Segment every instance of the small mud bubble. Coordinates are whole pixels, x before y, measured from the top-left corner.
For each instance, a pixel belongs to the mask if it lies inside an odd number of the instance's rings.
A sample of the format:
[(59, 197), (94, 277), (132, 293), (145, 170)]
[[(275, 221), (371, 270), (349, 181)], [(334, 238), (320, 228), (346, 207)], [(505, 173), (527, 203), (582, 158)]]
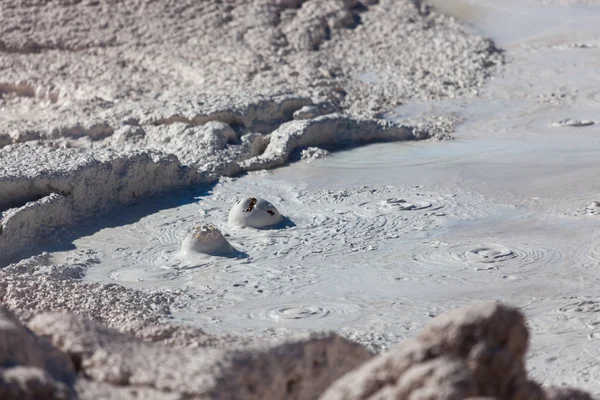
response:
[(403, 211), (413, 211), (429, 209), (430, 210), (436, 210), (442, 208), (442, 205), (437, 205), (429, 201), (425, 200), (410, 200), (395, 198), (391, 198), (384, 201), (384, 207), (388, 207)]
[(260, 198), (248, 197), (236, 202), (231, 209), (229, 213), (228, 222), (231, 226), (243, 227), (264, 228), (270, 226), (275, 225), (281, 221), (282, 217), (276, 207), (266, 200)]
[(465, 254), (465, 258), (468, 262), (485, 263), (494, 263), (504, 261), (516, 257), (516, 255), (513, 251), (506, 247), (501, 245), (497, 245), (485, 245), (479, 246), (469, 250)]
[(318, 318), (323, 318), (330, 314), (330, 311), (325, 308), (318, 306), (305, 305), (303, 306), (281, 307), (272, 309), (267, 311), (267, 316), (275, 321), (282, 320), (294, 320)]
[(573, 127), (584, 127), (588, 126), (595, 125), (595, 122), (590, 120), (583, 120), (569, 119), (565, 119), (563, 120), (558, 121), (552, 123), (551, 126), (556, 127), (566, 127), (564, 126)]
[(218, 228), (211, 224), (201, 224), (192, 228), (182, 243), (181, 250), (183, 256), (200, 253), (202, 254), (215, 255), (230, 255), (234, 252), (233, 248), (228, 241), (227, 241)]
[(242, 310), (242, 318), (248, 321), (254, 321), (258, 323), (268, 321), (290, 327), (323, 326), (329, 327), (338, 325), (343, 326), (352, 321), (361, 318), (363, 314), (362, 308), (358, 305), (353, 303), (340, 302), (318, 301), (314, 303), (296, 302), (296, 301), (280, 303), (279, 305), (268, 304), (261, 300), (260, 304), (246, 304), (240, 308), (248, 307), (246, 311)]

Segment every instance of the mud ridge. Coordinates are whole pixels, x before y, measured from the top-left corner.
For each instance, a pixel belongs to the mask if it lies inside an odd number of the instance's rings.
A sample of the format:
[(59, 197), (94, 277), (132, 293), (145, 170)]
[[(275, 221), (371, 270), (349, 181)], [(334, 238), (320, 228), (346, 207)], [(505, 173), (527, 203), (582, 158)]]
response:
[(0, 260), (5, 262), (18, 254), (33, 248), (37, 245), (51, 241), (51, 234), (57, 227), (73, 225), (77, 220), (99, 213), (105, 212), (119, 205), (130, 204), (144, 197), (196, 183), (201, 183), (202, 179), (195, 171), (182, 166), (175, 156), (154, 152), (141, 152), (119, 153), (112, 151), (85, 152), (75, 149), (61, 149), (49, 147), (35, 147), (35, 152), (27, 145), (18, 145), (0, 150), (0, 207), (2, 213), (0, 243)]

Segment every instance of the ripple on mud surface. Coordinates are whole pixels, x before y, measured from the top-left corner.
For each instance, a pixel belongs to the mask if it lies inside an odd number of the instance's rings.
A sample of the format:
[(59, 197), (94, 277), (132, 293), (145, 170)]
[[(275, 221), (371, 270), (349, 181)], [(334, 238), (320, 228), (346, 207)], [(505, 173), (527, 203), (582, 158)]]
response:
[(567, 118), (569, 119), (565, 119), (558, 121), (552, 123), (551, 126), (556, 127), (583, 127), (590, 126), (595, 124), (595, 122), (590, 120), (585, 120), (573, 119)]
[[(359, 305), (351, 302), (333, 301), (326, 300), (322, 301), (317, 300), (311, 301), (276, 299), (270, 299), (269, 303), (263, 302), (254, 304), (250, 303), (241, 304), (235, 307), (239, 312), (238, 317), (240, 316), (247, 322), (243, 325), (253, 325), (255, 322), (257, 326), (267, 326), (297, 327), (301, 328), (306, 327), (325, 326), (329, 327), (338, 326), (342, 326), (346, 323), (360, 319), (364, 314), (363, 308)], [(274, 302), (281, 302), (274, 306)]]
[(266, 312), (266, 316), (276, 321), (283, 320), (298, 320), (302, 319), (325, 318), (333, 312), (329, 309), (320, 306), (308, 305), (302, 305), (300, 306), (284, 306), (271, 309)]
[(558, 312), (565, 313), (579, 313), (583, 314), (596, 313), (600, 312), (600, 301), (596, 299), (587, 299), (585, 300), (581, 300), (569, 303), (562, 307), (558, 308)]
[(359, 251), (368, 251), (376, 249), (383, 240), (399, 237), (402, 233), (425, 230), (444, 222), (438, 218), (444, 215), (430, 212), (442, 208), (448, 203), (453, 204), (457, 202), (455, 198), (425, 192), (418, 188), (404, 188), (392, 187), (374, 188), (365, 187), (352, 190), (325, 190), (308, 194), (291, 192), (288, 196), (293, 199), (285, 208), (288, 216), (295, 224), (287, 229), (256, 232), (251, 230), (237, 230), (232, 236), (244, 243), (248, 243), (253, 248), (248, 248), (248, 254), (256, 261), (292, 258), (301, 260), (308, 256), (318, 254), (322, 257)]
[(130, 258), (132, 265), (143, 265), (159, 267), (168, 266), (174, 267), (179, 265), (180, 261), (177, 256), (179, 249), (176, 242), (171, 243), (154, 243), (146, 246), (142, 249), (131, 253)]
[(467, 262), (474, 263), (491, 263), (504, 262), (517, 257), (517, 254), (507, 247), (495, 244), (483, 245), (477, 246), (468, 250), (464, 253), (464, 257)]
[(395, 198), (386, 199), (383, 205), (391, 208), (404, 211), (404, 210), (409, 211), (423, 210), (426, 209), (435, 210), (439, 209), (443, 207), (443, 205), (436, 204), (432, 201), (415, 199), (417, 200), (410, 200)]
[(593, 245), (589, 250), (587, 254), (587, 256), (592, 262), (596, 263), (600, 263), (600, 242), (599, 244)]
[(420, 264), (432, 267), (442, 267), (453, 266), (474, 267), (477, 269), (489, 269), (501, 267), (508, 265), (523, 266), (534, 264), (540, 266), (560, 262), (565, 256), (564, 251), (558, 248), (542, 247), (509, 247), (495, 243), (489, 243), (477, 245), (463, 245), (439, 246), (432, 248), (421, 248), (412, 252), (412, 260)]
[(142, 283), (140, 282), (160, 284), (161, 282), (170, 281), (180, 278), (186, 272), (179, 270), (162, 269), (139, 267), (133, 267), (129, 268), (120, 268), (113, 271), (108, 276), (113, 280), (120, 282), (135, 283)]

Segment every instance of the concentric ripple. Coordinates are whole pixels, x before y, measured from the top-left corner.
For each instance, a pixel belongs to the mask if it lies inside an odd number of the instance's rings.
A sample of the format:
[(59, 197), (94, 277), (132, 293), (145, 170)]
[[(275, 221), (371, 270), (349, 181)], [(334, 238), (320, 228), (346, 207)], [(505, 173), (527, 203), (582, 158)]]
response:
[(178, 266), (181, 262), (177, 257), (178, 251), (179, 249), (176, 243), (156, 243), (144, 246), (142, 250), (133, 251), (130, 256), (131, 264), (136, 265), (145, 265), (155, 267), (173, 267)]
[(410, 211), (427, 209), (436, 210), (442, 208), (443, 206), (438, 204), (434, 204), (433, 202), (425, 200), (409, 200), (397, 198), (390, 198), (383, 202), (384, 207), (387, 207), (402, 211)]
[(183, 276), (186, 272), (179, 270), (160, 269), (143, 267), (130, 267), (126, 268), (120, 268), (111, 272), (109, 278), (118, 282), (137, 283), (146, 282), (144, 283), (160, 284), (169, 281), (175, 280)]
[[(441, 223), (440, 215), (428, 212), (443, 208), (448, 203), (456, 202), (455, 198), (443, 198), (439, 195), (428, 194), (419, 188), (410, 188), (386, 187), (375, 189), (365, 187), (355, 190), (332, 191), (327, 190), (300, 197), (299, 202), (290, 210), (289, 217), (296, 225), (284, 231), (252, 232), (252, 235), (245, 231), (236, 232), (236, 238), (253, 246), (247, 249), (255, 261), (282, 259), (298, 259), (317, 254), (323, 257), (351, 252), (373, 251), (385, 240), (396, 237), (407, 232), (422, 231)], [(404, 198), (402, 194), (411, 195)], [(256, 237), (260, 234), (260, 242)]]
[(589, 248), (586, 253), (587, 258), (593, 262), (594, 263), (600, 263), (600, 243), (596, 243)]
[(266, 316), (276, 321), (283, 320), (299, 320), (303, 319), (326, 318), (332, 311), (321, 306), (309, 305), (301, 305), (299, 306), (288, 306), (276, 307), (265, 312)]
[(263, 303), (253, 304), (241, 304), (236, 306), (236, 310), (241, 308), (241, 317), (247, 321), (250, 325), (255, 324), (259, 326), (306, 327), (325, 326), (329, 327), (336, 326), (340, 326), (352, 321), (360, 319), (364, 314), (363, 308), (357, 304), (348, 302), (316, 301), (311, 303), (294, 300), (295, 301), (285, 301), (280, 304), (275, 306)]
[(461, 245), (426, 247), (422, 246), (411, 252), (412, 260), (427, 267), (444, 267), (453, 266), (474, 267), (478, 269), (487, 269), (509, 265), (522, 266), (535, 265), (540, 267), (557, 263), (565, 258), (565, 253), (562, 249), (546, 247), (509, 247), (495, 243), (475, 245)]
[(493, 244), (491, 245), (482, 245), (468, 250), (464, 253), (464, 257), (467, 262), (474, 263), (489, 263), (504, 262), (517, 257), (517, 254), (507, 247), (501, 245)]

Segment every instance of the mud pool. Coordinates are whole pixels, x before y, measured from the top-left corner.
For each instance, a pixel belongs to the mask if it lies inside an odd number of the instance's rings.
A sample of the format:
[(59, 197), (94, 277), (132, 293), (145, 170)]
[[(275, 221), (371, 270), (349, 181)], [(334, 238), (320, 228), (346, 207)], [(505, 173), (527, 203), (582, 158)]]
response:
[[(600, 246), (599, 215), (600, 185), (597, 181), (600, 145), (600, 5), (542, 6), (535, 3), (478, 1), (453, 3), (475, 30), (495, 39), (510, 60), (481, 92), (478, 99), (406, 104), (386, 114), (396, 121), (419, 115), (458, 114), (463, 120), (452, 140), (377, 144), (334, 153), (322, 159), (298, 162), (277, 170), (251, 173), (238, 179), (226, 179), (202, 193), (183, 195), (179, 204), (146, 215), (137, 208), (124, 209), (143, 216), (123, 224), (115, 220), (110, 227), (76, 238), (73, 250), (52, 252), (55, 262), (88, 250), (98, 255), (98, 264), (86, 272), (88, 281), (113, 282), (136, 288), (184, 289), (195, 299), (174, 314), (174, 319), (214, 332), (268, 332), (275, 334), (304, 329), (331, 329), (383, 348), (413, 334), (437, 313), (478, 300), (497, 300), (516, 305), (526, 312), (534, 337), (528, 366), (536, 379), (550, 384), (568, 383), (600, 394), (598, 371), (600, 328)], [(288, 220), (276, 229), (233, 228), (226, 223), (230, 208), (237, 199), (249, 196), (267, 198)], [(179, 249), (187, 231), (199, 222), (217, 225), (237, 252), (230, 257), (180, 258)], [(360, 79), (377, 80), (377, 71), (371, 71)], [(582, 124), (558, 123), (568, 119), (591, 122)]]

